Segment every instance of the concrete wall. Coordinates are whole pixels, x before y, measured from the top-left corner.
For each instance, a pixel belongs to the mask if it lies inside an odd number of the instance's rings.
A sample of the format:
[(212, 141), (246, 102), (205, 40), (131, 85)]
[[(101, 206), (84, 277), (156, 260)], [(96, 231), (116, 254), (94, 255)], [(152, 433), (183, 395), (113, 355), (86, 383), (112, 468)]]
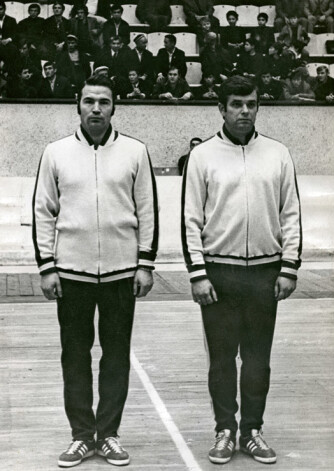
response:
[[(154, 167), (176, 166), (179, 156), (187, 152), (190, 138), (196, 136), (206, 138), (218, 131), (222, 122), (216, 106), (118, 105), (113, 122), (117, 129), (147, 142)], [(41, 154), (47, 143), (72, 133), (80, 122), (74, 105), (36, 104), (1, 104), (0, 125), (1, 146), (0, 161), (0, 176), (10, 176), (31, 177), (35, 175)], [(304, 107), (294, 106), (262, 106), (258, 116), (257, 128), (261, 133), (274, 137), (289, 146), (296, 164), (297, 173), (303, 175), (334, 175), (334, 155), (333, 108), (317, 106)]]

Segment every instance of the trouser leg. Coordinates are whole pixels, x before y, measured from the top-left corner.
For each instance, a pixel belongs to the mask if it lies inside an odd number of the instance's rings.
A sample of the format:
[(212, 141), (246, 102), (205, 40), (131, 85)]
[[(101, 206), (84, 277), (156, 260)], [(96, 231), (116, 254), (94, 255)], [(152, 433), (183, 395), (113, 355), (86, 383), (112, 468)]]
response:
[(100, 439), (117, 435), (128, 391), (130, 364), (130, 349), (131, 335), (134, 315), (135, 299), (133, 295), (133, 278), (127, 278), (109, 283), (100, 283), (99, 288), (98, 300), (99, 316), (99, 335), (102, 354), (100, 362), (99, 385), (99, 402), (96, 416), (97, 438)]
[(275, 325), (277, 307), (277, 303), (274, 297), (274, 287), (280, 268), (278, 263), (276, 266), (254, 268), (250, 268), (244, 287), (245, 295), (242, 322), (240, 346), (240, 354), (242, 362), (240, 381), (241, 405), (241, 416), (240, 429), (242, 436), (248, 436), (251, 429), (260, 429), (263, 424), (263, 418), (270, 381), (270, 357)]
[(58, 318), (60, 326), (61, 342), (62, 349), (61, 360), (63, 372), (65, 411), (71, 426), (73, 439), (88, 440), (93, 439), (95, 432), (95, 417), (92, 409), (93, 401), (91, 358), (91, 351), (94, 341), (94, 315), (96, 306), (95, 295), (96, 286), (94, 284), (61, 279), (63, 297), (58, 300)]

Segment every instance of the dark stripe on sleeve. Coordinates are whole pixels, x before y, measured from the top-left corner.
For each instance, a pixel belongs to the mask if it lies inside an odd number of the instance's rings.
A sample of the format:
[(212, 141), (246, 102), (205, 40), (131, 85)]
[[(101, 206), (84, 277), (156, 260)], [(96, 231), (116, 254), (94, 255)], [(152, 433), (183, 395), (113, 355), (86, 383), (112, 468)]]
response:
[(147, 260), (154, 261), (155, 259), (155, 253), (146, 252), (142, 251), (139, 252), (139, 256), (138, 258), (142, 260)]
[(35, 201), (36, 197), (37, 187), (39, 176), (42, 158), (41, 157), (39, 164), (36, 179), (32, 203), (32, 213), (33, 217), (32, 226), (32, 236), (35, 253), (35, 259), (39, 267), (42, 261), (40, 254), (39, 248), (37, 242), (37, 231), (36, 227), (35, 210)]
[(192, 263), (188, 247), (187, 241), (185, 221), (185, 202), (186, 184), (187, 172), (189, 160), (189, 158), (188, 158), (185, 163), (183, 171), (182, 187), (181, 202), (181, 234), (182, 248), (184, 257), (187, 267), (192, 265)]
[(283, 272), (280, 272), (279, 275), (281, 277), (289, 278), (290, 279), (297, 280), (297, 275), (292, 274)]
[(294, 269), (298, 268), (298, 262), (286, 261), (282, 260), (281, 266), (284, 267)]
[(298, 255), (299, 263), (297, 263), (298, 268), (300, 267), (301, 263), (302, 244), (303, 240), (302, 230), (301, 211), (300, 199), (298, 186), (295, 168), (294, 167), (294, 171), (295, 183), (296, 191), (298, 199), (299, 207), (299, 227), (300, 237), (300, 241), (298, 249)]
[(201, 264), (199, 265), (195, 265), (189, 266), (188, 271), (190, 273), (192, 273), (199, 270), (204, 270), (206, 269), (205, 264)]
[(151, 248), (152, 246), (152, 252), (154, 255), (153, 261), (154, 261), (157, 254), (159, 238), (159, 215), (158, 204), (157, 191), (156, 182), (152, 165), (150, 157), (147, 148), (146, 150), (147, 154), (150, 168), (152, 185), (153, 194), (153, 198), (154, 222), (154, 226), (152, 243)]

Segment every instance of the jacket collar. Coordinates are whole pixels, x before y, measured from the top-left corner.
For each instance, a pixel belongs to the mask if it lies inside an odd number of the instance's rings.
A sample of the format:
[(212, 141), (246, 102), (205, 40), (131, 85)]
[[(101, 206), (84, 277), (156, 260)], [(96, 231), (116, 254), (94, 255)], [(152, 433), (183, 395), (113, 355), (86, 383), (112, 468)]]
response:
[[(116, 140), (118, 136), (118, 132), (114, 130), (110, 124), (100, 144), (100, 146), (109, 146)], [(83, 128), (81, 124), (79, 128), (76, 132), (75, 135), (76, 139), (85, 144), (87, 144), (90, 146), (94, 146), (94, 143), (91, 137), (84, 128)]]
[[(220, 130), (217, 135), (223, 140), (226, 140), (230, 142), (235, 145), (239, 145), (242, 146), (243, 144), (227, 130), (226, 125), (224, 124), (221, 132)], [(246, 141), (245, 145), (253, 144), (254, 140), (258, 137), (258, 134), (254, 127), (253, 127), (251, 131), (247, 134), (246, 139)]]

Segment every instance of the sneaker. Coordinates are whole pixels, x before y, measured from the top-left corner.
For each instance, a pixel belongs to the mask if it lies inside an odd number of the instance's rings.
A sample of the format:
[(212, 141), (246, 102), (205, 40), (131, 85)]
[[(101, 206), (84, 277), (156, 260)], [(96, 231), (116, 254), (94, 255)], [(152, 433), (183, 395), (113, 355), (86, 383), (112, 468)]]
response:
[(121, 445), (118, 437), (107, 437), (109, 438), (102, 439), (97, 441), (97, 454), (106, 458), (107, 462), (113, 465), (120, 466), (129, 464), (130, 460), (129, 454), (127, 452)]
[(274, 450), (268, 446), (263, 437), (261, 430), (251, 429), (251, 435), (247, 437), (240, 437), (240, 449), (241, 451), (250, 455), (256, 460), (263, 463), (275, 463), (277, 458)]
[(58, 461), (58, 467), (72, 467), (80, 464), (83, 459), (93, 456), (95, 453), (95, 440), (73, 440), (70, 444), (66, 451), (61, 454)]
[(235, 434), (232, 433), (231, 430), (226, 429), (217, 433), (214, 444), (210, 450), (208, 456), (210, 461), (214, 463), (222, 464), (226, 463), (230, 461), (235, 450), (235, 443), (236, 439)]

